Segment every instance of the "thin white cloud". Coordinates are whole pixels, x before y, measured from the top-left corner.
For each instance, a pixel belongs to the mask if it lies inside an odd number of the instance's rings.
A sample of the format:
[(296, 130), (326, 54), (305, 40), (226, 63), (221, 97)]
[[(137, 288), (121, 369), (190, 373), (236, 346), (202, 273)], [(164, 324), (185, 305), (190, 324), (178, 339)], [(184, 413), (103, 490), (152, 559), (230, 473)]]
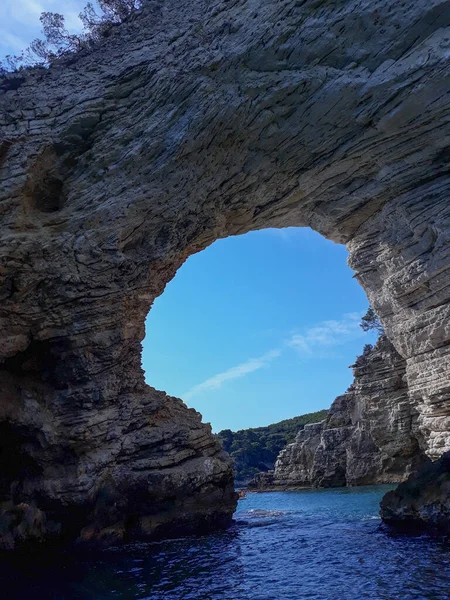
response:
[(49, 9), (43, 4), (34, 0), (17, 0), (13, 2), (10, 0), (6, 0), (5, 6), (10, 9), (9, 10), (10, 17), (20, 23), (32, 26), (40, 26), (39, 19), (42, 12)]
[(78, 15), (87, 3), (87, 0), (65, 0), (63, 4), (58, 0), (0, 0), (0, 61), (6, 54), (18, 54), (28, 46), (31, 41), (37, 37), (42, 38), (42, 25), (40, 21), (41, 13), (45, 11), (62, 13), (65, 17), (66, 28), (73, 33), (80, 31), (82, 27)]
[(362, 313), (346, 313), (341, 320), (328, 320), (308, 329), (303, 333), (294, 333), (286, 343), (289, 346), (295, 349), (303, 356), (311, 356), (315, 354), (318, 349), (325, 349), (343, 344), (353, 339), (361, 338), (366, 334), (360, 327)]
[(259, 235), (264, 234), (268, 237), (288, 245), (295, 245), (299, 243), (312, 240), (319, 241), (323, 244), (334, 244), (329, 240), (328, 240), (316, 231), (307, 226), (287, 226), (289, 227), (273, 228), (265, 228), (252, 233), (258, 234)]
[(263, 229), (258, 231), (258, 234), (262, 232), (273, 238), (277, 239), (284, 242), (291, 243), (295, 241), (299, 238), (304, 238), (312, 231), (306, 227), (284, 227), (282, 228), (269, 228)]
[(65, 25), (68, 30), (72, 33), (79, 33), (82, 29), (82, 23), (79, 17), (80, 11), (69, 11), (64, 13), (65, 19)]
[(231, 368), (214, 376), (195, 386), (181, 396), (186, 400), (188, 400), (199, 393), (212, 390), (219, 389), (225, 382), (237, 379), (243, 377), (248, 374), (267, 366), (282, 353), (281, 349), (275, 349), (270, 351), (258, 358), (254, 358), (250, 359), (245, 362)]
[(252, 358), (247, 361), (215, 375), (196, 385), (181, 396), (187, 401), (200, 393), (220, 389), (224, 383), (241, 378), (262, 368), (269, 366), (272, 361), (277, 358), (288, 348), (292, 348), (303, 357), (323, 358), (323, 351), (367, 335), (359, 326), (363, 313), (348, 313), (338, 320), (327, 320), (307, 329), (303, 334), (295, 332), (278, 347), (257, 358)]
[(0, 47), (4, 47), (7, 48), (7, 51), (12, 53), (15, 52), (19, 53), (25, 48), (27, 44), (22, 38), (7, 31), (0, 27)]

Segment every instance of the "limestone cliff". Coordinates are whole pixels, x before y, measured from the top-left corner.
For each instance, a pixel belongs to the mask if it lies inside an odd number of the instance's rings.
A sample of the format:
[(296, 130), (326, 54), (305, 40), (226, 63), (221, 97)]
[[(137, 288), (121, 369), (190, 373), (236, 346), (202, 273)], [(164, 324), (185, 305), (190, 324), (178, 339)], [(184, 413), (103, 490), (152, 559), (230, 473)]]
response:
[(382, 335), (374, 348), (361, 355), (353, 366), (354, 382), (346, 393), (336, 398), (331, 407), (325, 420), (319, 423), (306, 425), (298, 434), (294, 443), (287, 446), (278, 457), (273, 474), (257, 476), (253, 487), (327, 487), (396, 482), (402, 481), (425, 460), (416, 436), (418, 411), (409, 400), (405, 374), (405, 362), (386, 337)]
[(40, 540), (53, 533), (61, 538), (144, 535), (154, 533), (158, 522), (167, 523), (166, 532), (196, 530), (207, 524), (229, 523), (235, 504), (230, 464), (198, 417), (179, 402), (145, 385), (140, 359), (145, 319), (154, 301), (187, 258), (220, 238), (266, 227), (308, 226), (349, 249), (350, 263), (399, 354), (405, 359), (409, 400), (417, 411), (417, 428), (423, 448), (433, 457), (450, 448), (450, 203), (450, 12), (447, 0), (148, 0), (139, 14), (111, 31), (97, 50), (62, 59), (50, 68), (12, 74), (0, 80), (0, 423), (2, 434), (1, 528), (7, 538), (25, 539), (32, 530)]

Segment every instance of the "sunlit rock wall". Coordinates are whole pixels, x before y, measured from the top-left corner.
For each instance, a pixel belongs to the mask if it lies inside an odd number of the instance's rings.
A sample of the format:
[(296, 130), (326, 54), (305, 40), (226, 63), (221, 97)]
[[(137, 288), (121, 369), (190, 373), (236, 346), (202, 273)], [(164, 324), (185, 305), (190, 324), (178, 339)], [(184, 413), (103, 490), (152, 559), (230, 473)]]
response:
[(409, 399), (405, 375), (405, 362), (386, 337), (382, 336), (374, 348), (360, 356), (353, 367), (354, 380), (349, 390), (334, 401), (325, 420), (319, 423), (307, 425), (299, 432), (294, 443), (288, 445), (280, 454), (277, 460), (274, 473), (266, 477), (263, 473), (254, 483), (260, 487), (328, 487), (398, 482), (403, 480), (425, 460), (419, 443), (417, 426), (418, 412)]

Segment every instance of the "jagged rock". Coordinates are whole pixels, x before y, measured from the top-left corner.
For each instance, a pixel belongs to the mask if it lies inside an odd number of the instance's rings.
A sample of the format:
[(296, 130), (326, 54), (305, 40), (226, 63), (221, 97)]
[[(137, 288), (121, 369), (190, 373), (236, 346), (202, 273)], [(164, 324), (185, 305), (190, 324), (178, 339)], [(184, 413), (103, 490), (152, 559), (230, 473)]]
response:
[(202, 523), (229, 523), (235, 504), (230, 464), (197, 414), (188, 411), (180, 402), (145, 386), (140, 360), (145, 318), (154, 300), (187, 257), (220, 238), (265, 227), (308, 226), (350, 249), (350, 262), (406, 366), (409, 399), (417, 413), (417, 435), (422, 448), (435, 457), (450, 447), (450, 385), (449, 220), (450, 96), (449, 92), (450, 10), (443, 0), (392, 1), (370, 0), (246, 0), (147, 1), (141, 13), (112, 32), (97, 50), (61, 60), (50, 69), (35, 69), (0, 80), (0, 421), (4, 437), (0, 500), (32, 506), (68, 540), (84, 535), (151, 533), (157, 521), (162, 532), (197, 528)]
[[(91, 402), (84, 406), (65, 406), (63, 400), (45, 394), (36, 381), (33, 400), (29, 404), (27, 413), (19, 404), (13, 403), (7, 419), (0, 424), (0, 491), (4, 502), (0, 516), (0, 547), (49, 540), (117, 541), (135, 537), (158, 538), (210, 530), (229, 525), (236, 502), (230, 460), (212, 435), (210, 426), (201, 423), (201, 416), (178, 400), (148, 387), (121, 398), (122, 402), (112, 408)], [(30, 525), (30, 514), (39, 516), (35, 524)], [(27, 501), (31, 507), (26, 513), (20, 507), (28, 506)], [(7, 381), (3, 372), (1, 382)], [(10, 401), (18, 397), (7, 396)]]
[(416, 435), (417, 412), (409, 401), (405, 373), (405, 362), (386, 337), (382, 335), (373, 349), (367, 351), (357, 359), (354, 369), (354, 381), (349, 390), (334, 401), (325, 420), (319, 423), (307, 425), (299, 431), (294, 443), (287, 446), (280, 454), (275, 465), (275, 471), (267, 476), (263, 474), (255, 480), (251, 487), (266, 488), (328, 487), (399, 482), (407, 478), (424, 460)]
[(412, 474), (407, 481), (398, 486), (395, 490), (389, 492), (382, 498), (380, 514), (383, 520), (387, 524), (401, 528), (434, 530), (439, 533), (450, 534), (450, 452), (448, 452), (434, 463), (430, 461), (416, 474)]

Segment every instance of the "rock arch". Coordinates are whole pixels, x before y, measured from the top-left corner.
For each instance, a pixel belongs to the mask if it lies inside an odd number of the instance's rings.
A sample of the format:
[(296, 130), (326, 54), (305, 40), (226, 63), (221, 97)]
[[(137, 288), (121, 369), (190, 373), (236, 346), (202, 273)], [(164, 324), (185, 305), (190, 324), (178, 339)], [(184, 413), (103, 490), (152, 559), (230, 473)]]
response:
[[(5, 76), (0, 82), (0, 326), (0, 419), (28, 432), (25, 450), (40, 472), (15, 483), (16, 497), (45, 514), (48, 523), (34, 537), (60, 531), (86, 539), (143, 534), (162, 535), (228, 523), (235, 504), (230, 466), (196, 412), (144, 384), (140, 361), (145, 315), (184, 260), (216, 239), (265, 227), (310, 226), (332, 240), (347, 244), (353, 269), (382, 319), (388, 335), (407, 362), (408, 393), (420, 412), (418, 435), (431, 457), (450, 447), (449, 384), (449, 229), (450, 83), (449, 78), (450, 8), (443, 0), (422, 0), (412, 3), (382, 0), (257, 0), (157, 0), (148, 2), (139, 15), (117, 28), (98, 50), (63, 60), (49, 69)], [(20, 537), (20, 530), (8, 524), (2, 535)]]

